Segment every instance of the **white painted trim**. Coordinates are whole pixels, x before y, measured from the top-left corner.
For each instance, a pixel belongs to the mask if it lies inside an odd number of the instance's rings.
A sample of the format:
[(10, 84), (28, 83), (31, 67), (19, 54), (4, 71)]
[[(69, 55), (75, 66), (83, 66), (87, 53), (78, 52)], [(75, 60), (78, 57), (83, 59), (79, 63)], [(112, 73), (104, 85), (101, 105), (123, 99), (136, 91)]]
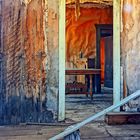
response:
[[(113, 0), (113, 103), (116, 104), (120, 102), (121, 95), (120, 88), (121, 78), (120, 74), (121, 76), (120, 60), (120, 34), (121, 20), (120, 16), (121, 8), (120, 10), (121, 4), (121, 0)], [(120, 111), (120, 108), (119, 108), (114, 111)]]
[[(66, 20), (65, 13), (65, 0), (59, 0), (59, 104), (58, 115), (58, 119), (59, 121), (63, 121), (65, 118), (65, 18)], [(120, 101), (121, 92), (120, 91), (120, 22), (120, 0), (113, 0), (113, 23), (114, 21), (113, 26), (113, 103), (116, 104)], [(116, 111), (120, 111), (119, 107)]]
[(59, 0), (59, 98), (58, 105), (59, 103), (58, 108), (58, 121), (63, 121), (65, 118), (65, 0)]

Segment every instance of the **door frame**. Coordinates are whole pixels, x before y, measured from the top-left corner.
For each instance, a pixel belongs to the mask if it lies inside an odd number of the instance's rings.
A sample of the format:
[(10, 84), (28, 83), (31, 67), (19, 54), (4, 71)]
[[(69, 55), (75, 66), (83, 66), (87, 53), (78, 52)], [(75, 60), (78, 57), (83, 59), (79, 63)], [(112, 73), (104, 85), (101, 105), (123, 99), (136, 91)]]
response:
[[(58, 105), (58, 121), (63, 121), (65, 118), (65, 47), (66, 49), (65, 37), (66, 29), (65, 31), (66, 9), (66, 4), (65, 0), (59, 0), (59, 86)], [(120, 37), (121, 19), (121, 0), (113, 0), (113, 103), (115, 104), (119, 102), (120, 100), (121, 95), (120, 88), (120, 82), (121, 84), (120, 75)], [(120, 108), (119, 108), (114, 111), (120, 111)]]
[(59, 37), (58, 35), (59, 39), (59, 87), (58, 104), (58, 121), (63, 121), (65, 118), (65, 47), (66, 49), (65, 40), (65, 32), (66, 34), (65, 27), (65, 18), (66, 10), (65, 5), (66, 7), (66, 3), (65, 1), (67, 0), (59, 0)]
[[(100, 54), (100, 42), (102, 35), (102, 31), (105, 30), (113, 30), (113, 24), (97, 24), (95, 25), (96, 29), (96, 59), (95, 64), (96, 62), (96, 67), (97, 69), (101, 69)], [(97, 92), (96, 90), (97, 93), (101, 93), (101, 85), (100, 87), (101, 79), (101, 75), (96, 75), (96, 86), (97, 90), (96, 88)], [(109, 33), (112, 34), (113, 37), (113, 32)]]

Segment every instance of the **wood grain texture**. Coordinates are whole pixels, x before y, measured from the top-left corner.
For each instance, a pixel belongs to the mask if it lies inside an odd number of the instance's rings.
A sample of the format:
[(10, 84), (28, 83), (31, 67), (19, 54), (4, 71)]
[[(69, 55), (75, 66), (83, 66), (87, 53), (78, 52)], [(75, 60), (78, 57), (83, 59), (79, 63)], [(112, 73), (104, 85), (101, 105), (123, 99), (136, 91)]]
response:
[[(112, 6), (113, 4), (113, 0), (79, 0), (80, 3), (92, 3), (104, 6)], [(69, 4), (77, 2), (74, 0), (66, 0), (66, 4)]]
[[(5, 83), (4, 87), (5, 89), (4, 96), (0, 102), (3, 107), (0, 113), (0, 124), (17, 124), (21, 122), (25, 122), (29, 121), (34, 122), (42, 122), (53, 121), (53, 112), (46, 110), (46, 103), (47, 99), (46, 92), (47, 94), (46, 81), (47, 76), (46, 74), (46, 62), (48, 57), (47, 54), (47, 46), (45, 42), (45, 36), (46, 30), (44, 30), (47, 26), (45, 17), (49, 12), (44, 12), (47, 7), (47, 1), (41, 0), (32, 0), (28, 3), (24, 3), (25, 1), (16, 0), (18, 1), (9, 0), (3, 2), (2, 13), (3, 19), (2, 24), (4, 25), (2, 35), (3, 33), (3, 39), (4, 45), (3, 43), (4, 63), (4, 72), (3, 74), (5, 78)], [(47, 67), (49, 70), (49, 65)]]

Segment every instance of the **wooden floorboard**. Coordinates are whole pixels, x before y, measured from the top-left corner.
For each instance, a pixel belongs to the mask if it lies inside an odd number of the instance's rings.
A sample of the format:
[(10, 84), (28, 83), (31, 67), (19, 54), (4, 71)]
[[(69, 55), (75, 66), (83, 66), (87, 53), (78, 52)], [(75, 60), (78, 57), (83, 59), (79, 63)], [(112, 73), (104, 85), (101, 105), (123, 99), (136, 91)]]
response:
[[(110, 126), (103, 122), (95, 122), (87, 125), (81, 129), (80, 130), (81, 136), (81, 140), (140, 140), (140, 125), (112, 125)], [(32, 126), (24, 126), (4, 127), (0, 127), (0, 140), (47, 140), (51, 137), (61, 132), (68, 127), (66, 126), (34, 126), (30, 125)]]

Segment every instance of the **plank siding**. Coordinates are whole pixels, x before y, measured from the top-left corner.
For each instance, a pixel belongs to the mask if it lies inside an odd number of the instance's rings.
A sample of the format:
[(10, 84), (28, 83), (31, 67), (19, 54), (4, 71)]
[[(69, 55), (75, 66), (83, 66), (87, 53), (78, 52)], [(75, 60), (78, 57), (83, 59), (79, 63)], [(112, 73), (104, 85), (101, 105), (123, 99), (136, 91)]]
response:
[[(45, 41), (47, 41), (45, 37), (45, 29), (47, 25), (45, 21), (45, 17), (49, 12), (44, 12), (47, 6), (47, 1), (41, 0), (32, 0), (28, 3), (22, 2), (19, 0), (16, 1), (10, 0), (3, 2), (2, 11), (2, 16), (3, 20), (2, 20), (3, 30), (1, 30), (2, 35), (3, 49), (0, 46), (0, 50), (3, 54), (3, 62), (4, 63), (0, 62), (0, 78), (5, 80), (5, 85), (2, 84), (3, 81), (1, 80), (0, 86), (6, 90), (1, 92), (1, 96), (0, 105), (2, 105), (0, 111), (0, 124), (17, 124), (23, 122), (54, 122), (54, 114), (52, 111), (48, 111), (46, 106), (47, 98), (47, 90), (46, 86), (47, 80), (46, 81), (47, 75), (46, 65), (47, 59), (47, 47)], [(51, 92), (48, 93), (51, 94)]]

